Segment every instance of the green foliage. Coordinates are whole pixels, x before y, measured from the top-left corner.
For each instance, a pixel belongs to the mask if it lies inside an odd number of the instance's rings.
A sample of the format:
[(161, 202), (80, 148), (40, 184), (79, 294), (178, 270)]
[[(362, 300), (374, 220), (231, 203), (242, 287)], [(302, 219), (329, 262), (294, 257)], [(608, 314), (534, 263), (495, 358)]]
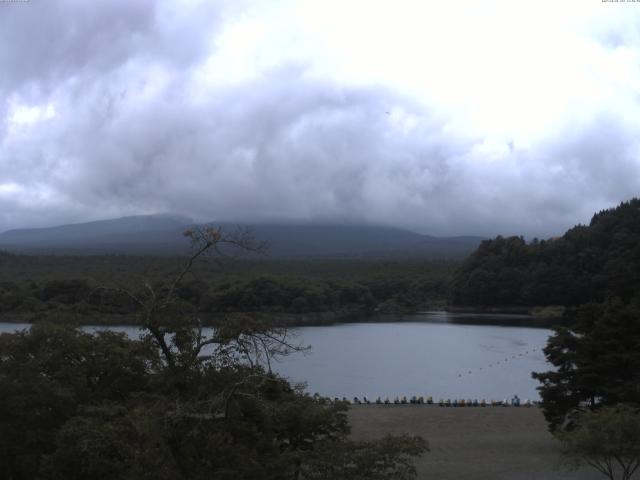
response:
[(483, 242), (455, 273), (452, 281), (451, 296), (453, 303), (482, 306), (517, 306), (562, 305), (571, 307), (564, 313), (563, 324), (549, 340), (545, 352), (548, 360), (556, 369), (532, 375), (542, 383), (539, 388), (545, 415), (551, 430), (571, 429), (578, 415), (585, 410), (619, 403), (640, 404), (640, 323), (640, 199), (634, 199), (594, 215), (589, 226), (575, 226), (561, 237), (544, 241), (535, 240), (527, 244), (522, 237), (498, 238)]
[[(240, 261), (226, 260), (219, 270), (210, 268), (206, 263), (197, 261), (174, 294), (182, 303), (181, 310), (199, 314), (203, 319), (233, 312), (259, 312), (263, 314), (304, 314), (320, 312), (347, 315), (353, 313), (363, 316), (375, 313), (409, 311), (445, 303), (449, 289), (449, 278), (457, 263), (420, 260), (377, 261), (341, 261), (337, 260), (299, 261)], [(146, 257), (104, 256), (80, 257), (12, 255), (0, 254), (0, 314), (10, 320), (23, 318), (30, 321), (52, 320), (57, 316), (64, 318), (75, 315), (85, 323), (131, 323), (138, 307), (130, 298), (115, 291), (101, 288), (105, 285), (116, 285), (141, 294), (143, 284), (159, 285), (179, 269), (184, 261), (182, 257)]]
[[(151, 345), (150, 339), (135, 342), (113, 332), (90, 335), (70, 326), (42, 324), (20, 333), (0, 335), (0, 471), (7, 479), (177, 479), (412, 478), (411, 459), (425, 450), (425, 444), (420, 439), (386, 438), (379, 442), (357, 443), (348, 440), (349, 429), (346, 418), (346, 404), (332, 404), (321, 398), (309, 397), (259, 366), (250, 366), (224, 357), (242, 334), (229, 331), (217, 339), (225, 346), (215, 355), (171, 367)], [(358, 476), (317, 476), (320, 464), (328, 472), (350, 472), (356, 464)]]
[(617, 208), (600, 212), (593, 217), (589, 226), (577, 226), (569, 230), (561, 237), (544, 241), (535, 240), (527, 244), (522, 237), (497, 238), (483, 242), (455, 273), (452, 284), (451, 298), (455, 304), (484, 306), (509, 305), (529, 306), (542, 305), (578, 305), (591, 301), (601, 301), (613, 294), (627, 301), (640, 290), (640, 198), (620, 204)]
[[(419, 438), (389, 437), (376, 442), (351, 442), (345, 404), (307, 395), (270, 371), (270, 359), (304, 348), (290, 342), (286, 329), (272, 327), (243, 315), (232, 317), (217, 327), (208, 338), (181, 296), (198, 290), (183, 287), (183, 281), (199, 256), (225, 242), (248, 250), (252, 246), (242, 237), (223, 237), (217, 229), (187, 232), (194, 241), (194, 254), (170, 281), (147, 283), (142, 291), (122, 288), (105, 289), (105, 293), (117, 293), (135, 305), (144, 334), (139, 341), (109, 331), (90, 335), (71, 325), (41, 323), (24, 332), (0, 335), (0, 476), (9, 480), (122, 480), (154, 479), (166, 480), (203, 480), (213, 478), (227, 480), (294, 480), (327, 478), (407, 479), (416, 478), (411, 460), (426, 451), (426, 443)], [(52, 296), (68, 295), (68, 283), (54, 285)], [(259, 281), (260, 289), (273, 290), (273, 283)]]
[(398, 437), (388, 436), (376, 442), (357, 442), (347, 441), (340, 445), (330, 442), (322, 442), (318, 449), (309, 456), (309, 461), (302, 467), (301, 478), (311, 480), (382, 480), (386, 479), (403, 480), (414, 479), (417, 473), (412, 459), (429, 449), (423, 438), (406, 436)]
[(539, 387), (545, 416), (552, 430), (565, 427), (571, 428), (577, 414), (584, 410), (604, 405), (623, 403), (640, 405), (640, 312), (640, 300), (626, 304), (619, 300), (612, 300), (602, 304), (588, 304), (568, 313), (571, 327), (558, 327), (545, 348), (546, 359), (556, 368), (551, 371), (532, 375), (543, 384)]
[(123, 401), (145, 388), (150, 369), (159, 359), (155, 350), (144, 343), (130, 341), (122, 335), (111, 332), (105, 332), (94, 335), (83, 333), (70, 327), (42, 324), (20, 333), (0, 335), (0, 463), (11, 472), (20, 472), (30, 479), (37, 473), (43, 458), (52, 451), (56, 433), (67, 421), (75, 416), (80, 406)]
[(629, 480), (640, 465), (640, 415), (637, 408), (624, 405), (618, 405), (601, 408), (594, 412), (589, 411), (581, 414), (577, 420), (577, 426), (573, 431), (557, 433), (557, 437), (562, 443), (563, 453), (569, 465), (577, 467), (583, 464), (590, 465), (612, 480), (618, 479)]

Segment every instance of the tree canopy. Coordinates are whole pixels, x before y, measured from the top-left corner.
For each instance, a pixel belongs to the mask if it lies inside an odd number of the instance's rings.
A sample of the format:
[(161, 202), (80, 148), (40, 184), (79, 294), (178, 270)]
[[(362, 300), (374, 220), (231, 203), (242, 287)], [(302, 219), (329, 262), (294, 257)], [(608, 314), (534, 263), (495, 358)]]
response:
[(532, 375), (542, 383), (539, 389), (543, 403), (544, 413), (551, 429), (571, 428), (578, 415), (585, 410), (621, 403), (640, 405), (640, 312), (640, 301), (625, 303), (618, 299), (599, 304), (593, 302), (569, 312), (570, 326), (557, 328), (544, 350), (548, 360), (556, 369)]
[(176, 292), (195, 259), (226, 241), (242, 248), (253, 248), (246, 237), (226, 236), (218, 230), (191, 232), (195, 250), (183, 268), (161, 285), (146, 285), (142, 292), (115, 288), (112, 293), (129, 297), (139, 308), (143, 336), (138, 341), (114, 332), (88, 333), (72, 325), (38, 324), (15, 334), (0, 334), (0, 476), (11, 480), (158, 479), (162, 480), (203, 479), (410, 479), (416, 477), (412, 459), (427, 450), (426, 442), (418, 437), (389, 437), (373, 442), (351, 442), (345, 404), (311, 396), (271, 372), (269, 359), (302, 348), (289, 338), (286, 329), (276, 329), (244, 317), (232, 318), (206, 336), (196, 316), (184, 311)]
[(578, 427), (572, 431), (556, 434), (562, 443), (563, 454), (569, 465), (576, 467), (586, 464), (594, 468), (611, 480), (629, 480), (640, 466), (640, 414), (638, 409), (623, 405), (605, 407), (595, 412), (588, 411), (580, 415)]
[[(556, 286), (567, 291), (564, 295), (544, 297), (535, 301), (542, 304), (557, 300), (571, 306), (565, 313), (564, 325), (556, 328), (544, 351), (548, 361), (555, 367), (552, 371), (532, 373), (541, 383), (539, 389), (545, 416), (552, 431), (570, 430), (579, 425), (584, 412), (619, 404), (640, 405), (640, 303), (640, 200), (634, 199), (613, 209), (596, 214), (588, 227), (575, 227), (550, 245), (537, 242), (527, 245), (520, 241), (520, 251), (530, 259), (522, 264), (528, 268), (548, 272), (565, 268), (567, 275), (560, 277)], [(529, 278), (525, 276), (525, 283), (518, 286), (521, 299)], [(532, 255), (538, 255), (534, 261)]]
[(577, 425), (577, 420), (584, 411), (622, 403), (633, 405), (640, 404), (640, 303), (640, 199), (635, 198), (614, 208), (596, 213), (588, 226), (578, 225), (557, 238), (527, 242), (521, 237), (501, 237), (483, 242), (454, 274), (451, 290), (453, 303), (480, 306), (535, 306), (562, 305), (568, 308), (544, 351), (547, 359), (554, 367), (552, 371), (532, 373), (541, 383), (539, 389), (545, 416), (551, 430), (569, 430)]
[(602, 211), (594, 215), (588, 226), (579, 225), (567, 231), (563, 236), (546, 240), (534, 240), (528, 243), (521, 237), (498, 237), (493, 240), (483, 241), (479, 247), (454, 274), (451, 295), (453, 303), (462, 305), (495, 306), (578, 305), (594, 301), (602, 301), (612, 294), (626, 300), (636, 295), (640, 288), (640, 199), (635, 198), (612, 209)]

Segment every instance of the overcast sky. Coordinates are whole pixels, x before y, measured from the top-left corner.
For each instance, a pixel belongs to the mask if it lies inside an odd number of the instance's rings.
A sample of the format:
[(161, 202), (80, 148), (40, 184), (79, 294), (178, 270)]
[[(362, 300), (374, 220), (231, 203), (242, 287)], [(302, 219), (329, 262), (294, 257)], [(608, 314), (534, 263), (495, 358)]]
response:
[(0, 229), (85, 221), (134, 214), (175, 212), (206, 220), (351, 222), (393, 225), (433, 234), (497, 234), (554, 235), (579, 222), (588, 222), (592, 213), (640, 194), (640, 2), (610, 3), (599, 0), (507, 1), (235, 0), (222, 1), (136, 0), (32, 0), (28, 2), (0, 2)]

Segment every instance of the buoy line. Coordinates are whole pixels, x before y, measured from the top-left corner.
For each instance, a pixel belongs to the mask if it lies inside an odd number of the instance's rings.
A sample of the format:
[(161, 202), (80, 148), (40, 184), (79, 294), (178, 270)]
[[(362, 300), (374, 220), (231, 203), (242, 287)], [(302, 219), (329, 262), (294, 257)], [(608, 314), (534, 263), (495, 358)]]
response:
[[(377, 397), (374, 401), (365, 396), (349, 398), (345, 397), (324, 398), (319, 396), (319, 394), (315, 394), (314, 398), (321, 399), (333, 404), (341, 403), (357, 405), (363, 404), (394, 405), (406, 405), (413, 404), (446, 407), (493, 407), (498, 406), (507, 407), (511, 406), (516, 407), (526, 407), (537, 406), (541, 403), (537, 400), (526, 399), (522, 400), (516, 395), (510, 399), (495, 400), (460, 398), (439, 398), (436, 402), (433, 397), (413, 396), (409, 397), (405, 396), (396, 396), (392, 399), (388, 397)], [(510, 361), (536, 353), (544, 351), (544, 348), (531, 348), (523, 352), (509, 356), (474, 370), (481, 371), (485, 368), (491, 368), (501, 365), (506, 365)], [(471, 369), (464, 375), (472, 375), (475, 371)], [(458, 373), (457, 377), (462, 378), (464, 373)]]
[(421, 396), (401, 397), (397, 396), (392, 399), (379, 397), (372, 401), (367, 396), (350, 398), (344, 397), (341, 398), (337, 397), (324, 399), (317, 394), (313, 397), (327, 401), (332, 404), (370, 405), (427, 405), (443, 407), (494, 407), (498, 406), (507, 407), (525, 407), (538, 406), (540, 401), (527, 399), (522, 400), (516, 395), (510, 399), (497, 400), (493, 399), (488, 400), (484, 399), (456, 398), (441, 398), (435, 401), (432, 396), (425, 397)]
[(511, 361), (519, 358), (528, 356), (531, 354), (537, 353), (540, 351), (544, 352), (544, 348), (537, 349), (532, 347), (531, 349), (521, 352), (517, 354), (513, 354), (502, 359), (495, 361), (484, 366), (476, 369), (470, 369), (465, 372), (459, 373), (457, 374), (457, 378), (461, 378), (464, 376), (471, 375), (482, 370), (504, 365)]

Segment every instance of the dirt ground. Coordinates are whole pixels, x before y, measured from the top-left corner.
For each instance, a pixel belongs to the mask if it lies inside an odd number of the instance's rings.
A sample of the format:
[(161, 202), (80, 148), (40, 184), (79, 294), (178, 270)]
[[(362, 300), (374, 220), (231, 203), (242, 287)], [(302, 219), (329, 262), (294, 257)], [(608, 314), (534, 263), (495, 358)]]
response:
[(422, 405), (352, 405), (349, 415), (353, 439), (373, 439), (389, 434), (405, 434), (420, 435), (429, 442), (430, 451), (417, 461), (418, 478), (434, 480), (462, 479), (469, 480), (600, 480), (605, 478), (594, 470), (586, 468), (574, 473), (561, 465), (557, 443), (548, 432), (542, 413), (537, 407), (526, 408), (522, 407), (469, 407), (459, 408)]

